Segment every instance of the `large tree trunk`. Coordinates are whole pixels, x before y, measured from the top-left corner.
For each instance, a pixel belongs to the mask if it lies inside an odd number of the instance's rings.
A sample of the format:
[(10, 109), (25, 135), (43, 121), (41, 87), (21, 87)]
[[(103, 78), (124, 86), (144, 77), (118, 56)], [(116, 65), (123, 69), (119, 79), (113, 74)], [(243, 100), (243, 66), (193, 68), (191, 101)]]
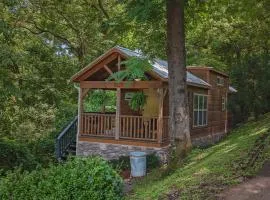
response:
[(185, 58), (185, 45), (184, 22), (184, 0), (167, 0), (167, 54), (168, 60), (169, 82), (169, 94), (170, 120), (169, 130), (172, 141), (172, 143), (176, 145), (176, 152), (180, 149), (186, 149), (191, 147), (190, 133), (189, 120), (189, 115), (187, 95), (186, 73)]

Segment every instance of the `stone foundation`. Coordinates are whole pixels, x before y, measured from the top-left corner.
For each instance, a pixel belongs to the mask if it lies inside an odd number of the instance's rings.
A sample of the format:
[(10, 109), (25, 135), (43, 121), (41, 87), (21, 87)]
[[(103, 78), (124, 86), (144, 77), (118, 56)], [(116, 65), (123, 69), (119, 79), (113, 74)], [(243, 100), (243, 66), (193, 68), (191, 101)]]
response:
[(143, 151), (149, 154), (155, 153), (160, 159), (161, 163), (165, 163), (167, 162), (168, 152), (168, 146), (163, 148), (147, 147), (138, 146), (124, 145), (117, 144), (99, 143), (91, 142), (79, 141), (77, 145), (77, 150), (76, 155), (86, 156), (95, 155), (99, 155), (103, 157), (108, 160), (117, 159), (121, 156), (129, 156), (129, 153), (135, 151)]
[(222, 132), (223, 133), (218, 133), (211, 135), (204, 136), (200, 137), (192, 138), (192, 145), (196, 147), (206, 147), (210, 145), (212, 145), (218, 142), (224, 137), (225, 137), (226, 133)]
[[(161, 163), (167, 163), (168, 155), (168, 150), (169, 146), (161, 148), (149, 147), (138, 146), (126, 145), (117, 144), (101, 143), (93, 142), (79, 141), (77, 145), (77, 150), (76, 155), (85, 156), (95, 155), (99, 155), (103, 157), (108, 160), (117, 159), (121, 156), (129, 156), (129, 153), (135, 151), (143, 151), (149, 154), (155, 153), (160, 159)], [(215, 134), (201, 137), (192, 138), (192, 145), (195, 146), (205, 147), (213, 144), (216, 143), (222, 139), (226, 134), (224, 133), (219, 133)]]

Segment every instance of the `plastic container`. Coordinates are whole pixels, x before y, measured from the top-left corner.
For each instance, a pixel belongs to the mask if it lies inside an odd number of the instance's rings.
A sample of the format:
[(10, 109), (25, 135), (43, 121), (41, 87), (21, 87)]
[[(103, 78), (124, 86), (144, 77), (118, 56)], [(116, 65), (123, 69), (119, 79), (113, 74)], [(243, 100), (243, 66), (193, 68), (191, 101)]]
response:
[(130, 155), (131, 172), (131, 176), (134, 177), (141, 177), (146, 175), (146, 154), (145, 152), (141, 152), (137, 151), (135, 152), (131, 152)]

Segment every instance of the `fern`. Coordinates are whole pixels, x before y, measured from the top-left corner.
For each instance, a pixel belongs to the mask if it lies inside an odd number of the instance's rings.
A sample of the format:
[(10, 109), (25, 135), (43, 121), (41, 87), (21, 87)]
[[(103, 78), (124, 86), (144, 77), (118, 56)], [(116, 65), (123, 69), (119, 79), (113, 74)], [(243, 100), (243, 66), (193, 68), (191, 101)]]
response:
[(135, 111), (137, 111), (143, 108), (144, 104), (145, 106), (147, 96), (142, 92), (137, 92), (135, 93), (134, 93), (129, 103), (130, 108)]
[(118, 82), (125, 80), (130, 81), (132, 81), (136, 79), (147, 80), (147, 77), (145, 76), (145, 72), (150, 71), (152, 67), (148, 60), (149, 59), (144, 58), (132, 57), (131, 58), (120, 63), (123, 64), (127, 67), (125, 69), (114, 73), (109, 76), (108, 81), (114, 80)]

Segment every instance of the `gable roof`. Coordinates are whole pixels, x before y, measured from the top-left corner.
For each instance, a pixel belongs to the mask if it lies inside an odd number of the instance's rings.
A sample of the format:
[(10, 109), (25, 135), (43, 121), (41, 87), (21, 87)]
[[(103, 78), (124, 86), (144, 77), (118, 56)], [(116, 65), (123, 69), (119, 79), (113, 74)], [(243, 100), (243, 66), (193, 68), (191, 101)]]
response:
[[(159, 59), (154, 59), (150, 62), (153, 68), (153, 71), (159, 75), (161, 77), (165, 79), (168, 79), (168, 65), (167, 61)], [(210, 87), (212, 86), (205, 81), (196, 76), (189, 72), (187, 72), (187, 82), (193, 84), (200, 85), (206, 87)], [(144, 55), (138, 52), (136, 52), (126, 48), (118, 46), (114, 47), (121, 51), (125, 54), (130, 57), (136, 57), (141, 58), (145, 57)]]
[(223, 76), (228, 77), (230, 77), (225, 73), (217, 70), (212, 67), (204, 66), (187, 66), (189, 70), (190, 69), (195, 69), (208, 70), (216, 73)]
[[(90, 69), (101, 60), (105, 58), (105, 57), (114, 52), (117, 52), (123, 55), (128, 58), (128, 57), (132, 57), (145, 58), (146, 56), (141, 53), (137, 51), (133, 51), (124, 47), (116, 46), (111, 49), (99, 57), (91, 63), (74, 75), (72, 78), (73, 81), (78, 81), (79, 77), (89, 70)], [(167, 61), (159, 59), (154, 59), (149, 63), (152, 65), (153, 69), (152, 71), (161, 78), (167, 80), (168, 78), (168, 65)], [(208, 88), (212, 86), (210, 84), (191, 73), (187, 71), (187, 84), (205, 88)]]

